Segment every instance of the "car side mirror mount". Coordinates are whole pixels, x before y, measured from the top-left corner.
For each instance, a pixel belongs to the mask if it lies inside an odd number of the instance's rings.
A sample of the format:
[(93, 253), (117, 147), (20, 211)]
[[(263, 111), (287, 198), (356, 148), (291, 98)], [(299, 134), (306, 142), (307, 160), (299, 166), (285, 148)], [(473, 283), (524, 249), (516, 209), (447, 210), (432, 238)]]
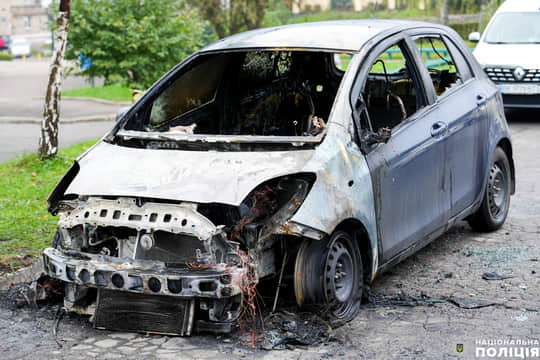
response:
[(475, 43), (479, 42), (481, 36), (480, 32), (473, 32), (469, 34), (468, 39), (470, 41)]
[(130, 108), (131, 107), (121, 107), (123, 108), (119, 109), (115, 118), (116, 123), (117, 122), (127, 113)]

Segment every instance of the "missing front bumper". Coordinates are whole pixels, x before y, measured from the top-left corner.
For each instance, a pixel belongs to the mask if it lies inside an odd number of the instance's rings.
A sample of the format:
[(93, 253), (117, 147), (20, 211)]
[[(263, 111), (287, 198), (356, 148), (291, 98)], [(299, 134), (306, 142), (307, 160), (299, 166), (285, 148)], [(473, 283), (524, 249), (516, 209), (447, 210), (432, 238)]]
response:
[[(123, 258), (117, 258), (108, 256), (47, 248), (43, 254), (45, 270), (51, 277), (67, 282), (65, 307), (71, 311), (93, 315), (94, 327), (114, 330), (162, 333), (173, 335), (188, 336), (194, 331), (230, 332), (238, 316), (240, 307), (239, 299), (242, 292), (242, 286), (250, 269), (226, 264), (173, 267), (168, 267), (164, 262)], [(81, 308), (79, 300), (89, 292), (80, 289), (98, 289), (93, 303)]]
[(96, 312), (94, 320), (94, 327), (101, 329), (106, 329), (124, 331), (137, 331), (157, 333), (165, 333), (171, 335), (190, 336), (193, 328), (195, 309), (195, 300), (187, 300), (165, 296), (138, 294), (100, 289), (97, 298)]
[(46, 248), (43, 255), (45, 270), (49, 276), (74, 284), (103, 289), (186, 298), (198, 297), (220, 299), (234, 296), (241, 293), (240, 284), (248, 269), (226, 264), (217, 264), (210, 266), (192, 267), (184, 266), (176, 268), (167, 267), (164, 262), (144, 260), (135, 260), (127, 258), (118, 258), (102, 255), (82, 253), (77, 251), (62, 251), (51, 248)]

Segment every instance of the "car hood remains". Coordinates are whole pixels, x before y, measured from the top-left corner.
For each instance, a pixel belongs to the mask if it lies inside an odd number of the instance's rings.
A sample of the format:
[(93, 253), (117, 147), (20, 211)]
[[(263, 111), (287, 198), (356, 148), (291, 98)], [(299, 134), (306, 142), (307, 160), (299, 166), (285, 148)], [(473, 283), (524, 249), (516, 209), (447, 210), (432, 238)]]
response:
[(200, 203), (220, 203), (238, 206), (251, 190), (266, 180), (284, 175), (301, 172), (305, 164), (315, 154), (314, 150), (273, 151), (269, 152), (225, 152), (139, 149), (118, 146), (101, 142), (79, 159), (80, 170), (64, 194), (108, 196), (121, 196), (155, 198)]

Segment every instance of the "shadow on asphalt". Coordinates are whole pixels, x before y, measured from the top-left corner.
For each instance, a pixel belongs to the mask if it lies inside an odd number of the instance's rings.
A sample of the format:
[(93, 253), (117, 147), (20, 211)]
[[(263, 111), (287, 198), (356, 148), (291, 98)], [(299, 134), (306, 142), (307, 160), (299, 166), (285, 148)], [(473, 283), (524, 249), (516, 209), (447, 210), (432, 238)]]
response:
[(509, 109), (504, 111), (509, 124), (512, 125), (512, 123), (522, 123), (526, 124), (531, 123), (540, 123), (540, 109)]

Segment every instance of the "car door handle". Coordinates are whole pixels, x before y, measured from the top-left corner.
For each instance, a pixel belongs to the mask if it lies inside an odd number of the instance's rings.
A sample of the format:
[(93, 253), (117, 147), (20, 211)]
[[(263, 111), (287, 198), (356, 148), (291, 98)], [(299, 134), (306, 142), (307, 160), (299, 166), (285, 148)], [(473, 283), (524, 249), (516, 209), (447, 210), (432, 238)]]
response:
[(445, 135), (446, 135), (448, 128), (447, 124), (444, 122), (441, 121), (434, 123), (431, 128), (431, 136), (435, 138), (439, 138), (444, 136)]
[(485, 107), (487, 102), (487, 97), (485, 95), (479, 94), (478, 94), (476, 98), (476, 102), (478, 107)]

